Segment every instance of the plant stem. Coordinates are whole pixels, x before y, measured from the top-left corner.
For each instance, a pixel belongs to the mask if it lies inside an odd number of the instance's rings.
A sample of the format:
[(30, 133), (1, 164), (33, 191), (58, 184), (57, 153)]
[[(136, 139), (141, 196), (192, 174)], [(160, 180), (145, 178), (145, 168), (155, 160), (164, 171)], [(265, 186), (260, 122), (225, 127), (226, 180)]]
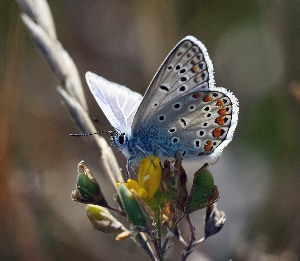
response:
[(189, 243), (185, 250), (182, 252), (182, 256), (181, 261), (182, 261), (186, 260), (188, 256), (192, 253), (194, 245), (195, 239), (196, 241), (195, 234), (195, 228), (191, 222), (189, 215), (186, 215), (187, 222), (188, 222), (191, 234), (190, 242)]

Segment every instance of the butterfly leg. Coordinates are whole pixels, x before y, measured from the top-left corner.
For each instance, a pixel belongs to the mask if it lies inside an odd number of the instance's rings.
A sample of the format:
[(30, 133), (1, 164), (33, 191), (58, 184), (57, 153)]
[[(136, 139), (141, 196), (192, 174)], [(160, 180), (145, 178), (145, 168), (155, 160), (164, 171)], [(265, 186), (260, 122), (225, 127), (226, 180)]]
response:
[[(138, 148), (143, 154), (144, 152), (144, 154), (146, 158), (147, 156), (154, 167), (155, 165), (149, 154), (150, 153), (148, 153), (144, 150), (138, 145), (135, 146)], [(153, 149), (152, 151), (154, 151)]]
[(126, 170), (126, 180), (130, 178), (131, 176), (131, 174), (130, 169), (133, 172), (136, 177), (137, 177), (137, 173), (133, 165), (133, 164), (135, 160), (135, 158), (133, 157), (131, 157), (127, 159)]

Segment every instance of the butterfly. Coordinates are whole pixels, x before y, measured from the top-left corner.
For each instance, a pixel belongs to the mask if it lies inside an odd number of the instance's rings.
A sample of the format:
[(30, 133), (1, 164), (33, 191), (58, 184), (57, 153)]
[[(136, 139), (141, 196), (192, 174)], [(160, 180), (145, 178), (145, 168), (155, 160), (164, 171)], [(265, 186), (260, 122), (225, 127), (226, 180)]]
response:
[(112, 144), (127, 157), (127, 173), (130, 166), (136, 165), (142, 158), (152, 155), (164, 158), (174, 157), (177, 151), (183, 159), (201, 159), (208, 163), (215, 162), (232, 139), (237, 125), (239, 108), (238, 101), (234, 94), (222, 87), (215, 86), (213, 65), (205, 46), (193, 36), (187, 36), (178, 43), (167, 56), (152, 80), (144, 96), (126, 87), (107, 80), (91, 72), (86, 72), (86, 80), (91, 91), (101, 109), (115, 130), (111, 138)]

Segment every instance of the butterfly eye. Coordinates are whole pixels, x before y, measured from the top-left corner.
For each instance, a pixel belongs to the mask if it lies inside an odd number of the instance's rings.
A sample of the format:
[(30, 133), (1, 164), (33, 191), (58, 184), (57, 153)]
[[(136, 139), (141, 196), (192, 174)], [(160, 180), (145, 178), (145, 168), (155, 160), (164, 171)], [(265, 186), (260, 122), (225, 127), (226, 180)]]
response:
[(125, 133), (122, 133), (118, 138), (118, 141), (122, 146), (125, 142)]

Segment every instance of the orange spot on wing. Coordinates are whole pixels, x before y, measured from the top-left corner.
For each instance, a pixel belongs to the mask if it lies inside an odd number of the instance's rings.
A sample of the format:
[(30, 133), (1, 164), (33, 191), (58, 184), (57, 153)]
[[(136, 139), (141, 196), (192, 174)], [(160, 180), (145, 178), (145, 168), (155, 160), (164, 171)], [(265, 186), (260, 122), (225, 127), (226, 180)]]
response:
[(224, 107), (220, 108), (218, 111), (219, 115), (226, 115), (226, 108)]
[(206, 143), (206, 145), (204, 147), (205, 152), (210, 152), (212, 148), (212, 141), (211, 140), (207, 140)]
[(219, 99), (219, 101), (218, 99), (216, 105), (219, 106), (224, 106), (224, 105), (223, 101)]
[(219, 128), (215, 128), (212, 132), (213, 137), (218, 138), (216, 139), (220, 138), (221, 134), (221, 129)]
[(195, 93), (192, 95), (193, 98), (198, 99), (201, 97), (201, 93), (199, 92)]
[(218, 117), (215, 121), (216, 123), (220, 125), (224, 125), (224, 116), (222, 116)]
[(204, 103), (205, 102), (209, 102), (213, 101), (213, 97), (209, 94), (207, 95), (203, 98)]
[(192, 67), (192, 71), (196, 73), (200, 72), (198, 65), (197, 64)]

